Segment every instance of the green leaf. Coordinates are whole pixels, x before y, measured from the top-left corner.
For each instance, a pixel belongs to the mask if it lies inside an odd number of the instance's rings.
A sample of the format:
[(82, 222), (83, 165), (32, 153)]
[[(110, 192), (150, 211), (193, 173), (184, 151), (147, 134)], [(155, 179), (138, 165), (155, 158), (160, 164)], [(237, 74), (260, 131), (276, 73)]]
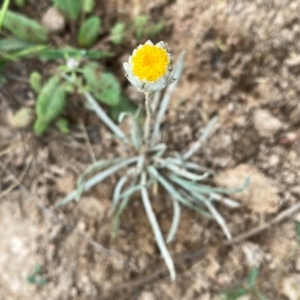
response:
[(227, 291), (223, 294), (226, 296), (226, 300), (234, 300), (239, 298), (247, 294), (248, 292), (248, 290), (246, 288), (242, 287), (238, 287), (234, 289), (229, 291)]
[(35, 71), (30, 74), (29, 82), (32, 89), (37, 93), (39, 93), (41, 91), (42, 85), (42, 75), (38, 72)]
[(259, 291), (256, 292), (259, 300), (269, 300)]
[(91, 13), (94, 9), (95, 4), (95, 0), (82, 0), (82, 6), (83, 12), (87, 13)]
[(42, 45), (38, 45), (36, 46), (29, 46), (26, 48), (22, 50), (15, 52), (11, 54), (6, 53), (6, 54), (0, 50), (0, 55), (4, 57), (6, 59), (15, 61), (21, 58), (30, 57), (31, 57), (38, 54), (47, 47)]
[(25, 5), (25, 0), (14, 0), (15, 5), (19, 6), (20, 7), (21, 7)]
[(133, 25), (135, 33), (135, 36), (138, 41), (144, 37), (144, 31), (146, 26), (148, 22), (148, 16), (136, 16), (134, 20), (134, 24)]
[(162, 31), (164, 27), (164, 26), (163, 22), (160, 22), (156, 24), (145, 29), (145, 35), (149, 37), (154, 37), (160, 34)]
[(251, 288), (255, 286), (258, 274), (258, 268), (256, 267), (252, 267), (250, 273), (248, 277), (248, 281), (247, 279), (249, 287), (251, 287)]
[[(3, 76), (3, 72), (6, 65), (6, 62), (5, 61), (0, 59), (0, 83), (3, 83), (7, 80), (3, 77), (1, 76)], [(1, 54), (0, 57), (1, 59)]]
[(7, 37), (9, 38), (4, 38), (0, 40), (0, 50), (3, 51), (10, 52), (14, 51), (23, 50), (33, 45), (33, 44), (17, 38), (13, 37)]
[(31, 284), (37, 283), (36, 282), (36, 280), (35, 275), (30, 275), (26, 277), (27, 282)]
[(42, 273), (42, 266), (38, 264), (37, 264), (34, 269), (34, 274), (36, 274), (37, 275)]
[(8, 11), (5, 16), (4, 19), (3, 26), (17, 37), (24, 40), (32, 42), (46, 42), (48, 38), (48, 31), (38, 23), (37, 22), (17, 13), (12, 12)]
[[(110, 117), (115, 121), (117, 122), (119, 118), (119, 116), (122, 112), (126, 112), (134, 114), (137, 110), (138, 109), (135, 104), (134, 104), (123, 94), (120, 95), (120, 100), (118, 105), (110, 107), (109, 112)], [(141, 114), (138, 119), (139, 124), (142, 125), (144, 122), (145, 116)]]
[(96, 40), (99, 34), (101, 27), (101, 19), (98, 17), (94, 16), (89, 18), (81, 25), (79, 32), (78, 39), (78, 44), (83, 47), (90, 47)]
[(120, 85), (118, 81), (115, 76), (111, 73), (105, 72), (101, 72), (97, 63), (90, 63), (85, 66), (82, 70), (83, 75), (86, 80), (88, 89), (90, 90), (97, 100), (110, 106), (114, 106), (118, 104), (120, 99), (121, 90)]
[(125, 23), (121, 22), (117, 22), (112, 28), (110, 32), (111, 36), (110, 38), (113, 44), (118, 45), (122, 44), (125, 33)]
[(76, 21), (78, 18), (82, 10), (82, 2), (79, 0), (52, 0), (56, 7), (64, 13), (66, 17), (73, 21)]
[(44, 86), (37, 100), (36, 108), (37, 118), (36, 123), (35, 121), (34, 129), (37, 134), (41, 134), (46, 131), (50, 123), (56, 119), (60, 114), (63, 110), (66, 105), (66, 92), (64, 87), (61, 83), (61, 80), (59, 76), (52, 76)]
[(61, 132), (65, 134), (69, 134), (70, 132), (69, 123), (67, 119), (63, 118), (59, 118), (56, 122), (56, 124), (60, 131)]
[(80, 58), (80, 57), (92, 59), (98, 59), (110, 57), (113, 57), (114, 55), (113, 53), (104, 51), (92, 51), (80, 50), (68, 47), (59, 49), (50, 48), (43, 50), (39, 53), (39, 57), (42, 59), (48, 59), (52, 60), (59, 59), (66, 59), (66, 57), (71, 57)]
[(298, 221), (295, 222), (296, 229), (296, 233), (299, 241), (300, 241), (300, 222)]
[(2, 6), (0, 10), (0, 33), (2, 28), (4, 18), (7, 12), (10, 2), (10, 0), (4, 0)]

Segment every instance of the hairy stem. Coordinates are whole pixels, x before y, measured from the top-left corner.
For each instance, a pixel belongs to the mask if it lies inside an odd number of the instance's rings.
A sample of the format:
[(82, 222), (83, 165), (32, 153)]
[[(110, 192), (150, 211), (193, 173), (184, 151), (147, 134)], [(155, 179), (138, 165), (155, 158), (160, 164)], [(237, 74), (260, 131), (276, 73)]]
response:
[(144, 135), (143, 139), (144, 145), (144, 151), (145, 151), (149, 148), (150, 144), (150, 140), (153, 124), (153, 115), (152, 104), (154, 93), (155, 92), (146, 92), (145, 95), (146, 116), (146, 119), (144, 127)]

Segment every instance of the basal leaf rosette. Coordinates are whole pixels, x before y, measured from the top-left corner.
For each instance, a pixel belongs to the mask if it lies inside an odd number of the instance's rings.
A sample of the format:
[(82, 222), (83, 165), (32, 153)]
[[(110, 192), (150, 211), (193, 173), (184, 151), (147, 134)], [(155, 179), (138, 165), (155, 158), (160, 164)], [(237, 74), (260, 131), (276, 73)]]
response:
[(149, 39), (145, 44), (137, 47), (133, 52), (132, 56), (130, 56), (128, 62), (125, 62), (123, 65), (126, 72), (126, 76), (131, 83), (138, 91), (143, 93), (150, 92), (158, 91), (162, 89), (168, 85), (173, 81), (173, 73), (171, 65), (171, 56), (167, 49), (166, 44), (162, 41), (154, 45)]

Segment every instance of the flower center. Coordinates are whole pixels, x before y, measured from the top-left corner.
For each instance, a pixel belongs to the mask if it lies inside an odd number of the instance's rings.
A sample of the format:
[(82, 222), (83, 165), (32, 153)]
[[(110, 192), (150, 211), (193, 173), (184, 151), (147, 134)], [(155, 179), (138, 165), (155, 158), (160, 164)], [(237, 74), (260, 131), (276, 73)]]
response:
[(148, 45), (144, 45), (136, 51), (135, 55), (132, 58), (132, 63), (133, 65), (132, 70), (133, 74), (141, 80), (144, 80), (152, 82), (158, 80), (167, 73), (170, 60), (167, 51), (163, 49), (156, 46)]

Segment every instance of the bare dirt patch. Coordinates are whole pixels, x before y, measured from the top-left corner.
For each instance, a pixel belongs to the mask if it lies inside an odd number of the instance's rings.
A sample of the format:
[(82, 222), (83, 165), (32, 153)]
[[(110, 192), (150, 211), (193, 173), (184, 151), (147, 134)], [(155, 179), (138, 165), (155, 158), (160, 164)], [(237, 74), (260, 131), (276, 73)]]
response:
[[(11, 127), (7, 116), (22, 106), (32, 106), (35, 98), (24, 81), (37, 62), (19, 62), (7, 69), (7, 83), (0, 86), (0, 159), (1, 193), (6, 191), (14, 182), (11, 173), (18, 178), (29, 193), (19, 186), (1, 198), (0, 207), (0, 279), (1, 299), (136, 299), (141, 300), (164, 299), (219, 299), (220, 292), (240, 285), (247, 276), (252, 266), (258, 266), (260, 271), (258, 287), (268, 299), (299, 299), (300, 293), (291, 289), (299, 284), (299, 254), (294, 223), (300, 216), (293, 214), (282, 222), (235, 244), (224, 246), (225, 237), (216, 223), (202, 218), (184, 209), (177, 238), (170, 246), (179, 274), (177, 283), (171, 283), (157, 248), (140, 199), (136, 197), (122, 217), (119, 235), (115, 241), (111, 237), (111, 219), (108, 214), (113, 185), (118, 178), (110, 178), (83, 197), (79, 204), (71, 204), (55, 212), (60, 221), (48, 211), (38, 208), (36, 204), (52, 209), (55, 202), (74, 187), (76, 178), (92, 160), (77, 113), (73, 120), (72, 133), (67, 137), (52, 129), (40, 139), (31, 134), (31, 129), (18, 130)], [(219, 119), (215, 132), (193, 160), (217, 171), (216, 183), (226, 186), (230, 176), (242, 177), (247, 174), (253, 175), (253, 181), (244, 195), (237, 195), (237, 200), (243, 204), (242, 208), (232, 210), (220, 204), (218, 208), (222, 213), (235, 237), (269, 221), (285, 209), (300, 201), (300, 130), (299, 98), (300, 48), (300, 2), (291, 0), (269, 1), (178, 1), (151, 1), (144, 7), (137, 1), (114, 1), (106, 7), (100, 4), (98, 8), (107, 25), (114, 18), (128, 17), (139, 12), (149, 14), (154, 21), (161, 18), (166, 22), (165, 34), (158, 38), (166, 41), (176, 58), (183, 49), (187, 52), (184, 72), (171, 104), (165, 124), (165, 140), (173, 151), (183, 152), (196, 140), (208, 119), (217, 114)], [(81, 117), (86, 127), (96, 159), (108, 158), (119, 152), (123, 155), (127, 152), (92, 113), (86, 112)], [(169, 229), (172, 212), (171, 203), (161, 191), (153, 199), (153, 205), (164, 234)], [(30, 285), (25, 280), (37, 264), (42, 265), (47, 284), (43, 286)], [(121, 63), (125, 61), (123, 52), (118, 61), (113, 63), (128, 94), (132, 91), (124, 79)], [(38, 19), (47, 8), (46, 2), (39, 8)], [(92, 242), (98, 243), (110, 250), (106, 253)], [(129, 54), (134, 45), (125, 49)]]

